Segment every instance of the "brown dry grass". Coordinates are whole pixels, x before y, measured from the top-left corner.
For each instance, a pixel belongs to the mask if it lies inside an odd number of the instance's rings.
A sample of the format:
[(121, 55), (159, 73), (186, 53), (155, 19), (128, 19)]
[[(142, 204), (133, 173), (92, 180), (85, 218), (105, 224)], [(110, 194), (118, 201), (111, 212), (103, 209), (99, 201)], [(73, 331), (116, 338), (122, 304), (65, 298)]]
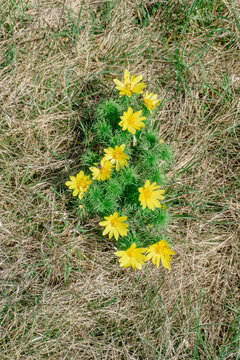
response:
[[(3, 0), (0, 10), (3, 25), (0, 29), (1, 66), (0, 81), (0, 105), (1, 117), (0, 140), (0, 260), (1, 300), (0, 358), (16, 360), (31, 359), (234, 359), (238, 356), (239, 277), (238, 272), (239, 241), (237, 235), (239, 228), (239, 90), (240, 84), (238, 6), (224, 0), (220, 11), (216, 2), (211, 11), (211, 22), (205, 24), (183, 16), (189, 13), (191, 1), (181, 9), (181, 2), (169, 2), (170, 12), (157, 11), (143, 27), (141, 22), (145, 15), (138, 1), (116, 1), (105, 20), (99, 1), (45, 1), (18, 2)], [(170, 273), (148, 267), (142, 273), (120, 270), (113, 255), (113, 245), (95, 235), (91, 224), (81, 227), (71, 211), (68, 194), (64, 187), (67, 171), (78, 171), (80, 155), (77, 146), (84, 140), (78, 136), (81, 120), (103, 95), (108, 97), (112, 88), (112, 78), (119, 75), (128, 66), (136, 73), (141, 73), (166, 100), (158, 116), (159, 136), (173, 145), (175, 163), (169, 175), (169, 205), (173, 218), (169, 231), (176, 253)], [(143, 1), (144, 9), (150, 12), (154, 1)], [(77, 27), (77, 14), (82, 7), (81, 17)], [(218, 33), (211, 30), (222, 26), (224, 30)], [(188, 27), (186, 31), (180, 26), (185, 21)], [(194, 63), (190, 68), (181, 66)]]

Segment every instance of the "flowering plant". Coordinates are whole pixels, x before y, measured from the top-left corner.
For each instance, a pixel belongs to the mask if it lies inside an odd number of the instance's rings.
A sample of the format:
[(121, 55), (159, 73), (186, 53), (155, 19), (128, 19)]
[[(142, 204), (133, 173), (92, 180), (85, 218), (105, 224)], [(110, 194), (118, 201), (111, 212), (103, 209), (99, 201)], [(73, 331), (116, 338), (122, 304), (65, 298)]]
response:
[(159, 95), (147, 92), (143, 93), (146, 84), (141, 82), (143, 76), (130, 75), (129, 71), (125, 69), (123, 81), (113, 79), (120, 96), (115, 99), (105, 100), (97, 106), (91, 131), (93, 138), (90, 145), (81, 158), (82, 170), (75, 176), (71, 175), (66, 184), (73, 192), (73, 196), (78, 196), (77, 204), (79, 212), (84, 220), (98, 216), (100, 220), (99, 227), (103, 235), (115, 239), (118, 250), (114, 253), (119, 258), (120, 266), (141, 269), (145, 262), (151, 260), (158, 268), (160, 264), (170, 270), (171, 255), (176, 254), (170, 248), (166, 240), (166, 229), (169, 222), (170, 216), (164, 203), (166, 196), (166, 183), (165, 174), (172, 161), (172, 155), (171, 150), (159, 136), (151, 119), (154, 115), (154, 110), (160, 103)]

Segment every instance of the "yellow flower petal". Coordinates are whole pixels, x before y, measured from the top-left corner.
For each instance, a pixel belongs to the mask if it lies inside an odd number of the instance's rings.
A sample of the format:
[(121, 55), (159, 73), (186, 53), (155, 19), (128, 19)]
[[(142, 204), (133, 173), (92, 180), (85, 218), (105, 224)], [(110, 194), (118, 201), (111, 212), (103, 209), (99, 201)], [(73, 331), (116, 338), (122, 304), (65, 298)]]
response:
[(74, 189), (73, 194), (74, 197), (78, 195), (79, 191), (78, 189)]
[(121, 257), (125, 255), (125, 251), (116, 251), (118, 252), (114, 252), (114, 253), (116, 256)]
[(170, 264), (166, 257), (167, 256), (159, 255), (161, 256), (161, 260), (163, 267), (168, 268), (166, 269), (170, 270)]
[(131, 80), (134, 85), (135, 85), (141, 81), (142, 80), (142, 76), (140, 75), (136, 77), (134, 76), (136, 78), (132, 78)]
[(124, 73), (124, 81), (125, 81), (129, 80), (130, 76), (130, 73), (128, 69), (126, 69)]
[(114, 83), (121, 88), (124, 88), (124, 84), (117, 79), (113, 79)]

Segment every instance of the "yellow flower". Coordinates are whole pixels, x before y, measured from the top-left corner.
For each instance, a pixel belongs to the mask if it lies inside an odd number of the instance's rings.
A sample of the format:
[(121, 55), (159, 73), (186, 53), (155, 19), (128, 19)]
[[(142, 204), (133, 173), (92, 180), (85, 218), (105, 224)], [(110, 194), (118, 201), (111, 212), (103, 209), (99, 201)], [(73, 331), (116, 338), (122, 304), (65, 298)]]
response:
[(119, 123), (123, 130), (127, 130), (134, 135), (135, 135), (136, 131), (136, 129), (139, 130), (145, 127), (145, 125), (142, 121), (146, 119), (146, 117), (141, 117), (142, 113), (142, 110), (133, 113), (133, 109), (130, 107), (129, 106), (127, 112), (125, 112), (124, 111), (123, 116), (120, 116), (121, 120)]
[(109, 160), (111, 163), (116, 164), (116, 170), (118, 171), (125, 166), (128, 166), (128, 161), (126, 161), (130, 158), (124, 153), (125, 145), (126, 144), (122, 144), (119, 148), (119, 146), (115, 146), (115, 148), (112, 148), (110, 147), (106, 149), (104, 149), (104, 151), (106, 154), (104, 157), (105, 160)]
[(147, 259), (146, 255), (141, 254), (147, 250), (144, 248), (138, 248), (136, 247), (136, 243), (133, 243), (130, 248), (129, 248), (125, 251), (118, 251), (114, 253), (116, 256), (120, 257), (119, 261), (120, 265), (120, 267), (124, 267), (126, 268), (130, 266), (131, 265), (133, 269), (137, 268), (138, 269), (142, 269), (142, 266)]
[(162, 264), (162, 265), (169, 270), (170, 270), (170, 263), (172, 260), (170, 256), (170, 255), (174, 255), (176, 253), (174, 251), (170, 249), (168, 243), (164, 240), (162, 240), (150, 246), (146, 249), (147, 254), (148, 252), (147, 259), (148, 260), (152, 259), (152, 263), (156, 265), (158, 269), (160, 263), (160, 259)]
[(114, 236), (117, 241), (119, 236), (126, 236), (128, 231), (128, 224), (123, 223), (127, 218), (126, 216), (120, 217), (119, 216), (117, 212), (113, 212), (115, 213), (107, 217), (104, 217), (105, 221), (100, 222), (99, 225), (105, 227), (105, 230), (103, 231), (103, 235), (107, 235), (105, 234), (109, 233), (109, 238), (112, 238), (113, 234)]
[(158, 98), (158, 95), (156, 94), (151, 93), (149, 94), (147, 90), (145, 94), (143, 94), (143, 100), (145, 105), (150, 112), (151, 113), (152, 113), (152, 109), (158, 105), (159, 105), (159, 104), (161, 100), (156, 98)]
[(136, 78), (133, 74), (130, 78), (130, 72), (126, 69), (124, 73), (124, 79), (123, 83), (117, 79), (113, 79), (114, 83), (117, 85), (116, 88), (116, 89), (120, 91), (119, 94), (120, 95), (127, 95), (129, 98), (132, 94), (133, 93), (138, 93), (136, 94), (142, 93), (143, 87), (144, 89), (146, 85), (147, 84), (139, 82), (142, 80), (142, 76), (137, 76)]
[(92, 173), (93, 177), (94, 180), (105, 181), (105, 180), (110, 178), (111, 172), (113, 165), (108, 161), (107, 161), (103, 158), (100, 163), (101, 164), (96, 164), (95, 162), (96, 167), (91, 167), (89, 168)]
[(156, 208), (161, 208), (161, 203), (157, 200), (161, 200), (165, 197), (161, 195), (166, 191), (164, 190), (159, 190), (161, 186), (156, 185), (156, 182), (155, 182), (151, 184), (149, 180), (147, 180), (144, 186), (138, 189), (140, 193), (139, 198), (139, 200), (143, 209), (143, 210), (147, 207), (152, 210)]
[(92, 182), (89, 178), (91, 176), (85, 176), (83, 171), (81, 171), (75, 176), (70, 176), (70, 180), (72, 181), (68, 181), (64, 184), (70, 188), (68, 189), (74, 190), (73, 192), (73, 196), (77, 196), (78, 194), (79, 199), (82, 199), (84, 192), (86, 192), (89, 186)]

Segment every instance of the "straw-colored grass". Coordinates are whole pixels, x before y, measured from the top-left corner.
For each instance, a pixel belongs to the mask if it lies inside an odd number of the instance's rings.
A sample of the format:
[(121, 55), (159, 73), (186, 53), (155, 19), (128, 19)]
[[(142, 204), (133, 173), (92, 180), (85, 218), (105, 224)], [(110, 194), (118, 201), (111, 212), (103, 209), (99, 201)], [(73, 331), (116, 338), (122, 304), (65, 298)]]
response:
[[(239, 241), (237, 234), (239, 227), (239, 164), (240, 106), (239, 99), (240, 79), (239, 42), (240, 38), (239, 3), (231, 0), (201, 1), (77, 1), (2, 0), (0, 6), (0, 239), (0, 272), (1, 286), (0, 309), (0, 360), (49, 359), (147, 360), (156, 359), (239, 359)], [(121, 77), (126, 67), (136, 74), (140, 74), (164, 100), (156, 120), (160, 138), (171, 144), (174, 152), (174, 163), (168, 175), (167, 204), (172, 217), (169, 233), (177, 255), (173, 257), (171, 272), (148, 265), (141, 271), (121, 270), (113, 253), (115, 248), (113, 243), (101, 237), (97, 222), (82, 225), (72, 207), (71, 196), (64, 185), (69, 173), (75, 174), (80, 168), (80, 149), (87, 148), (86, 136), (92, 137), (81, 124), (83, 119), (93, 120), (93, 107), (103, 98), (112, 96), (114, 77)]]

